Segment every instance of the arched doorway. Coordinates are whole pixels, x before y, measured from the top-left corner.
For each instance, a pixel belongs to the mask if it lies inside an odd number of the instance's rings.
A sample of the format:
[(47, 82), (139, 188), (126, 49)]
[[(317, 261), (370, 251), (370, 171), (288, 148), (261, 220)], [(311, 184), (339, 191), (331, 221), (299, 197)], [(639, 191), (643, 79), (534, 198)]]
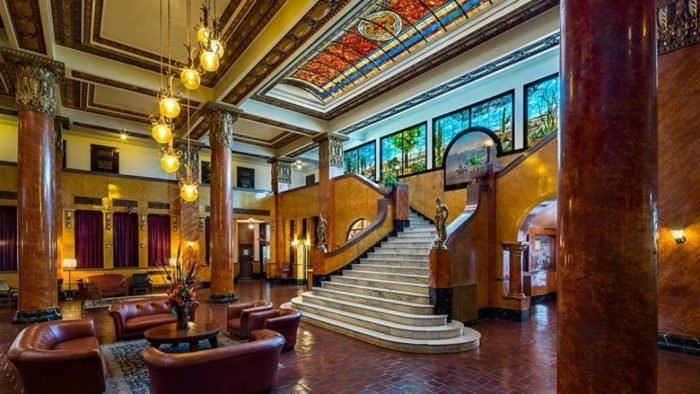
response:
[(523, 221), (518, 232), (518, 240), (529, 243), (528, 253), (523, 256), (523, 290), (526, 296), (531, 297), (531, 303), (537, 303), (555, 299), (557, 282), (556, 257), (558, 236), (557, 217), (557, 199), (550, 199), (543, 202), (533, 208)]

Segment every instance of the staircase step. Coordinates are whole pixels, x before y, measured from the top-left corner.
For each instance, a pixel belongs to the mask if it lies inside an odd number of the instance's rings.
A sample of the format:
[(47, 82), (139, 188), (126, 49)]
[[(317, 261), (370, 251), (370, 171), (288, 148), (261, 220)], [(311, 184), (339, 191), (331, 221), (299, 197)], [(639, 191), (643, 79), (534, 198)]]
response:
[(436, 233), (436, 230), (434, 226), (424, 226), (412, 227), (408, 227), (403, 229), (403, 233)]
[(386, 247), (390, 245), (381, 245), (381, 248), (375, 249), (373, 253), (378, 254), (406, 255), (418, 255), (427, 256), (429, 253), (429, 248), (415, 248), (410, 245), (404, 245), (401, 247), (394, 247), (396, 248)]
[(377, 288), (378, 287), (364, 286), (355, 284), (338, 282), (324, 281), (321, 288), (337, 291), (361, 295), (376, 297), (380, 297), (389, 300), (396, 300), (400, 301), (426, 305), (430, 306), (430, 296), (426, 293), (417, 293), (398, 290)]
[(408, 313), (429, 315), (433, 314), (433, 306), (429, 304), (421, 304), (417, 303), (391, 299), (384, 297), (378, 297), (345, 291), (334, 290), (324, 287), (313, 287), (313, 293), (325, 297), (354, 302), (360, 304), (369, 305)]
[(410, 233), (402, 232), (398, 234), (398, 238), (401, 239), (408, 239), (417, 241), (422, 242), (426, 242), (433, 241), (436, 236), (436, 234), (424, 233), (420, 232), (416, 232)]
[(346, 323), (366, 328), (367, 329), (385, 334), (404, 338), (423, 339), (445, 339), (458, 337), (462, 335), (463, 324), (455, 321), (449, 324), (429, 326), (420, 326), (400, 324), (351, 312), (309, 302), (300, 297), (297, 297), (292, 300), (293, 307), (302, 311), (303, 315), (310, 313)]
[(446, 324), (446, 315), (420, 314), (413, 314), (344, 300), (319, 295), (312, 292), (307, 292), (302, 295), (303, 301), (316, 305), (320, 305), (335, 309), (389, 322), (411, 326), (418, 326), (422, 327), (429, 326), (440, 326)]
[(426, 276), (429, 275), (429, 268), (426, 266), (422, 267), (418, 266), (402, 266), (382, 265), (363, 263), (358, 264), (353, 264), (351, 269), (356, 270), (378, 272), (395, 273), (415, 275), (422, 275)]
[(381, 253), (378, 248), (377, 251), (372, 252), (368, 253), (368, 258), (378, 258), (390, 260), (413, 261), (428, 261), (428, 254), (409, 254), (407, 253), (403, 254), (399, 254), (388, 252), (386, 250)]
[(359, 269), (343, 270), (343, 277), (350, 277), (366, 279), (375, 279), (387, 281), (391, 281), (404, 283), (427, 284), (429, 283), (429, 275), (419, 275), (388, 272), (375, 272), (364, 268), (361, 270)]
[(379, 257), (367, 258), (361, 258), (360, 261), (361, 264), (388, 265), (396, 266), (415, 267), (428, 267), (428, 263), (427, 259), (424, 261), (410, 261), (399, 259), (391, 259), (378, 256)]
[(429, 294), (429, 288), (427, 284), (423, 284), (400, 282), (366, 278), (362, 278), (347, 276), (331, 276), (331, 282), (337, 282), (377, 288), (382, 289), (389, 289), (403, 291), (420, 294)]
[(386, 241), (381, 244), (381, 247), (389, 246), (398, 248), (402, 247), (427, 248), (429, 249), (433, 244), (433, 240), (428, 241), (424, 241), (412, 239), (401, 238), (391, 237)]

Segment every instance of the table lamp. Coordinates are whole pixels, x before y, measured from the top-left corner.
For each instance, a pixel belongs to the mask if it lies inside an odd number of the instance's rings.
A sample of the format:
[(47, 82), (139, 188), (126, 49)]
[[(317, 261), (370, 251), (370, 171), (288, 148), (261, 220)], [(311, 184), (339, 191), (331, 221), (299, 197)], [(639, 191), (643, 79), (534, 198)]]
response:
[(68, 271), (68, 290), (66, 300), (72, 300), (71, 283), (71, 270), (76, 268), (77, 266), (77, 260), (75, 259), (63, 259), (62, 263), (62, 267), (63, 269)]

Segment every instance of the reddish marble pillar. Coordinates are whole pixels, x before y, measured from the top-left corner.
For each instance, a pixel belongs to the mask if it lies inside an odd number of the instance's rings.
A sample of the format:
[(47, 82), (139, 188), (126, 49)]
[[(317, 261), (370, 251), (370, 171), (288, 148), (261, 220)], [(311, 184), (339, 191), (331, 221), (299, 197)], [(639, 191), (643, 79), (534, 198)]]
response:
[(657, 1), (614, 2), (599, 0), (563, 0), (561, 4), (562, 60), (561, 115), (558, 202), (560, 241), (558, 260), (558, 324), (557, 383), (559, 392), (618, 392), (655, 393), (657, 388), (657, 314), (656, 251), (657, 151), (656, 86), (657, 69), (655, 9)]
[(321, 213), (328, 223), (326, 235), (327, 244), (327, 251), (333, 251), (337, 246), (334, 240), (334, 226), (335, 218), (334, 203), (335, 197), (332, 179), (343, 174), (343, 159), (344, 155), (343, 144), (349, 138), (343, 135), (327, 133), (314, 138), (314, 142), (318, 143), (319, 159), (319, 203)]
[[(181, 250), (181, 260), (187, 265), (202, 263), (200, 260), (199, 229), (200, 231), (199, 208), (199, 199), (188, 203), (181, 198), (179, 200), (179, 223)], [(196, 143), (188, 143), (184, 140), (179, 140), (175, 142), (175, 148), (182, 152), (181, 162), (184, 164), (180, 166), (177, 176), (179, 180), (183, 179), (187, 176), (188, 166), (189, 166), (190, 175), (196, 180), (198, 180), (199, 168), (199, 153), (200, 145)]]
[(523, 291), (523, 274), (522, 270), (523, 264), (523, 255), (526, 251), (528, 247), (528, 243), (524, 242), (503, 242), (503, 248), (509, 252), (508, 287), (508, 292), (507, 296), (513, 298), (525, 298), (525, 295)]
[(282, 267), (285, 261), (286, 247), (284, 230), (285, 226), (285, 214), (283, 210), (279, 193), (291, 189), (291, 160), (280, 158), (272, 158), (267, 161), (271, 166), (271, 189), (275, 195), (275, 230), (271, 236), (272, 244), (272, 250), (274, 250), (273, 260), (268, 265), (268, 274), (272, 277), (276, 277), (281, 273)]
[(234, 268), (233, 239), (235, 223), (233, 217), (233, 186), (232, 163), (233, 135), (233, 122), (240, 116), (241, 112), (237, 107), (230, 105), (216, 102), (207, 104), (204, 109), (210, 126), (211, 166), (210, 210), (211, 220), (211, 293), (207, 301), (213, 303), (229, 303), (238, 299), (234, 294)]
[(453, 314), (453, 292), (451, 284), (451, 267), (452, 265), (450, 252), (447, 248), (443, 248), (436, 245), (430, 250), (429, 257), (429, 294), (431, 299), (431, 303), (434, 307), (433, 312), (438, 315), (444, 314), (448, 316), (448, 322), (452, 320)]
[(54, 128), (55, 96), (55, 81), (62, 76), (64, 67), (61, 63), (2, 47), (3, 59), (12, 64), (15, 72), (16, 104), (18, 111), (18, 207), (19, 305), (13, 323), (26, 323), (59, 319), (61, 315), (58, 306), (56, 279), (56, 212), (57, 196), (55, 184), (56, 166), (56, 136)]

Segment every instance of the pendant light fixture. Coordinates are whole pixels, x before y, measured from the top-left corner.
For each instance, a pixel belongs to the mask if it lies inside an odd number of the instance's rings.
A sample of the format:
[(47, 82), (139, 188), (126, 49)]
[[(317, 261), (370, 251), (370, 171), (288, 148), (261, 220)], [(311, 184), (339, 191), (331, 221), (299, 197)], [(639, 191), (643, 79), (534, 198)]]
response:
[(187, 8), (186, 13), (186, 42), (184, 45), (187, 52), (187, 62), (180, 74), (180, 82), (189, 90), (194, 90), (200, 87), (201, 81), (201, 74), (195, 65), (193, 59), (195, 48), (193, 48), (190, 35), (191, 11), (191, 0), (187, 0), (186, 5)]
[[(186, 137), (187, 141), (187, 151), (184, 176), (180, 179), (178, 184), (180, 188), (180, 196), (184, 202), (193, 202), (197, 200), (198, 196), (198, 183), (195, 179), (192, 173), (193, 168), (198, 168), (198, 163), (194, 163), (195, 157), (192, 153), (190, 136), (191, 126), (190, 112), (187, 110), (187, 133)], [(188, 50), (188, 55), (191, 54), (190, 23), (190, 18), (191, 0), (187, 0), (186, 4), (187, 10), (187, 42), (186, 47)], [(188, 108), (190, 105), (190, 93), (188, 90), (186, 97)], [(190, 65), (192, 64), (190, 55)]]
[(180, 158), (183, 152), (176, 150), (173, 146), (173, 142), (172, 138), (168, 143), (167, 147), (162, 147), (160, 155), (161, 155), (161, 168), (167, 173), (173, 173), (177, 172), (180, 167)]
[(179, 103), (180, 95), (175, 95), (172, 88), (173, 76), (171, 68), (171, 43), (170, 39), (171, 33), (171, 0), (168, 0), (167, 9), (168, 12), (167, 17), (167, 43), (168, 53), (167, 60), (168, 64), (167, 69), (167, 85), (166, 89), (162, 89), (159, 95), (159, 110), (161, 115), (171, 119), (176, 118), (179, 114), (181, 109)]
[(164, 116), (160, 116), (157, 120), (153, 122), (152, 132), (152, 136), (157, 143), (161, 144), (165, 144), (169, 142), (172, 138), (172, 124), (169, 119), (165, 118)]
[(201, 51), (199, 59), (202, 69), (206, 71), (212, 72), (217, 70), (220, 64), (220, 59), (224, 53), (224, 46), (219, 25), (220, 21), (216, 16), (216, 0), (214, 0), (212, 10), (211, 0), (206, 0), (201, 7), (203, 14), (200, 18), (201, 25), (196, 26), (197, 36)]

